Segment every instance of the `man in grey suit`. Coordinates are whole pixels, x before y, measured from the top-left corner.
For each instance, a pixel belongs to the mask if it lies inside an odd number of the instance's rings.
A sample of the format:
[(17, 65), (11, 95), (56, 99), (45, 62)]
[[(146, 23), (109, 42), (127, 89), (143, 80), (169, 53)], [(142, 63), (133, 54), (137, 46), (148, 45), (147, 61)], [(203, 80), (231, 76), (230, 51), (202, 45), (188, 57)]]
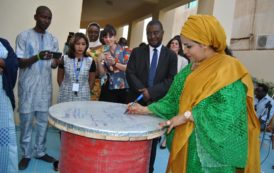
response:
[[(153, 20), (148, 23), (146, 30), (147, 34), (147, 38), (149, 45), (144, 46), (140, 47), (134, 48), (130, 56), (129, 61), (127, 65), (126, 74), (127, 80), (130, 87), (130, 92), (131, 96), (130, 101), (133, 101), (138, 95), (142, 94), (144, 95), (143, 99), (140, 103), (143, 105), (147, 105), (160, 99), (165, 96), (177, 72), (177, 58), (176, 54), (161, 44), (164, 32), (161, 22), (157, 20)], [(151, 155), (149, 172), (152, 173), (156, 154), (156, 150), (157, 144), (158, 139), (153, 140)]]

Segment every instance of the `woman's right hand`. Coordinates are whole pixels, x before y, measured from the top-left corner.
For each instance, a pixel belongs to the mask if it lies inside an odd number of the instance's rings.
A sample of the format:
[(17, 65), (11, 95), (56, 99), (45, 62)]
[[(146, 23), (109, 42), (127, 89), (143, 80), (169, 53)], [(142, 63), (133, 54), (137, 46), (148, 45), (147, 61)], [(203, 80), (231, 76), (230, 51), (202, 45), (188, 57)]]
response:
[(138, 103), (135, 103), (133, 106), (132, 103), (129, 103), (127, 106), (128, 113), (131, 114), (137, 114), (142, 115), (147, 114), (151, 114), (151, 113), (148, 109), (147, 107), (143, 106)]

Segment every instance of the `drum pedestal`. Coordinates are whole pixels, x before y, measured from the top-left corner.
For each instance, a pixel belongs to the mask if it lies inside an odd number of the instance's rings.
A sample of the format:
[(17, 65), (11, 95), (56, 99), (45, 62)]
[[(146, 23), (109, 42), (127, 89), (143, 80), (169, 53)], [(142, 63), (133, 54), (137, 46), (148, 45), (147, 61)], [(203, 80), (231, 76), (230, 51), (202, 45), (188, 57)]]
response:
[(144, 173), (148, 172), (150, 157), (150, 153), (152, 140), (136, 141), (112, 141), (96, 139), (89, 138), (85, 137), (62, 131), (61, 142), (61, 156), (59, 165), (59, 169), (60, 173)]

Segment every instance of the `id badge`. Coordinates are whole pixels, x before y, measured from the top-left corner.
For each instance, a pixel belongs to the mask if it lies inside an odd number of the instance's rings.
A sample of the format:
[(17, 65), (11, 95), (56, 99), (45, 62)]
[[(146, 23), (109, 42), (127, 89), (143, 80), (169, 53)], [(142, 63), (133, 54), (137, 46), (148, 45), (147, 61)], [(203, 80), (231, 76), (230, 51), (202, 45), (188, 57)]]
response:
[(72, 90), (72, 91), (77, 92), (79, 91), (79, 83), (73, 83)]

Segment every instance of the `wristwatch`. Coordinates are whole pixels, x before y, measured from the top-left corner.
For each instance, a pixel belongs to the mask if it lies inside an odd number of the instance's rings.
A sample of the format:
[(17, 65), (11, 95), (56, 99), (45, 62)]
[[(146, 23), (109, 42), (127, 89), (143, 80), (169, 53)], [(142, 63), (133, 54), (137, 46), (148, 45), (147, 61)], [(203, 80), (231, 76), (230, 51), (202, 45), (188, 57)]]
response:
[(188, 121), (190, 119), (191, 115), (192, 115), (190, 111), (186, 111), (184, 114), (185, 117)]

